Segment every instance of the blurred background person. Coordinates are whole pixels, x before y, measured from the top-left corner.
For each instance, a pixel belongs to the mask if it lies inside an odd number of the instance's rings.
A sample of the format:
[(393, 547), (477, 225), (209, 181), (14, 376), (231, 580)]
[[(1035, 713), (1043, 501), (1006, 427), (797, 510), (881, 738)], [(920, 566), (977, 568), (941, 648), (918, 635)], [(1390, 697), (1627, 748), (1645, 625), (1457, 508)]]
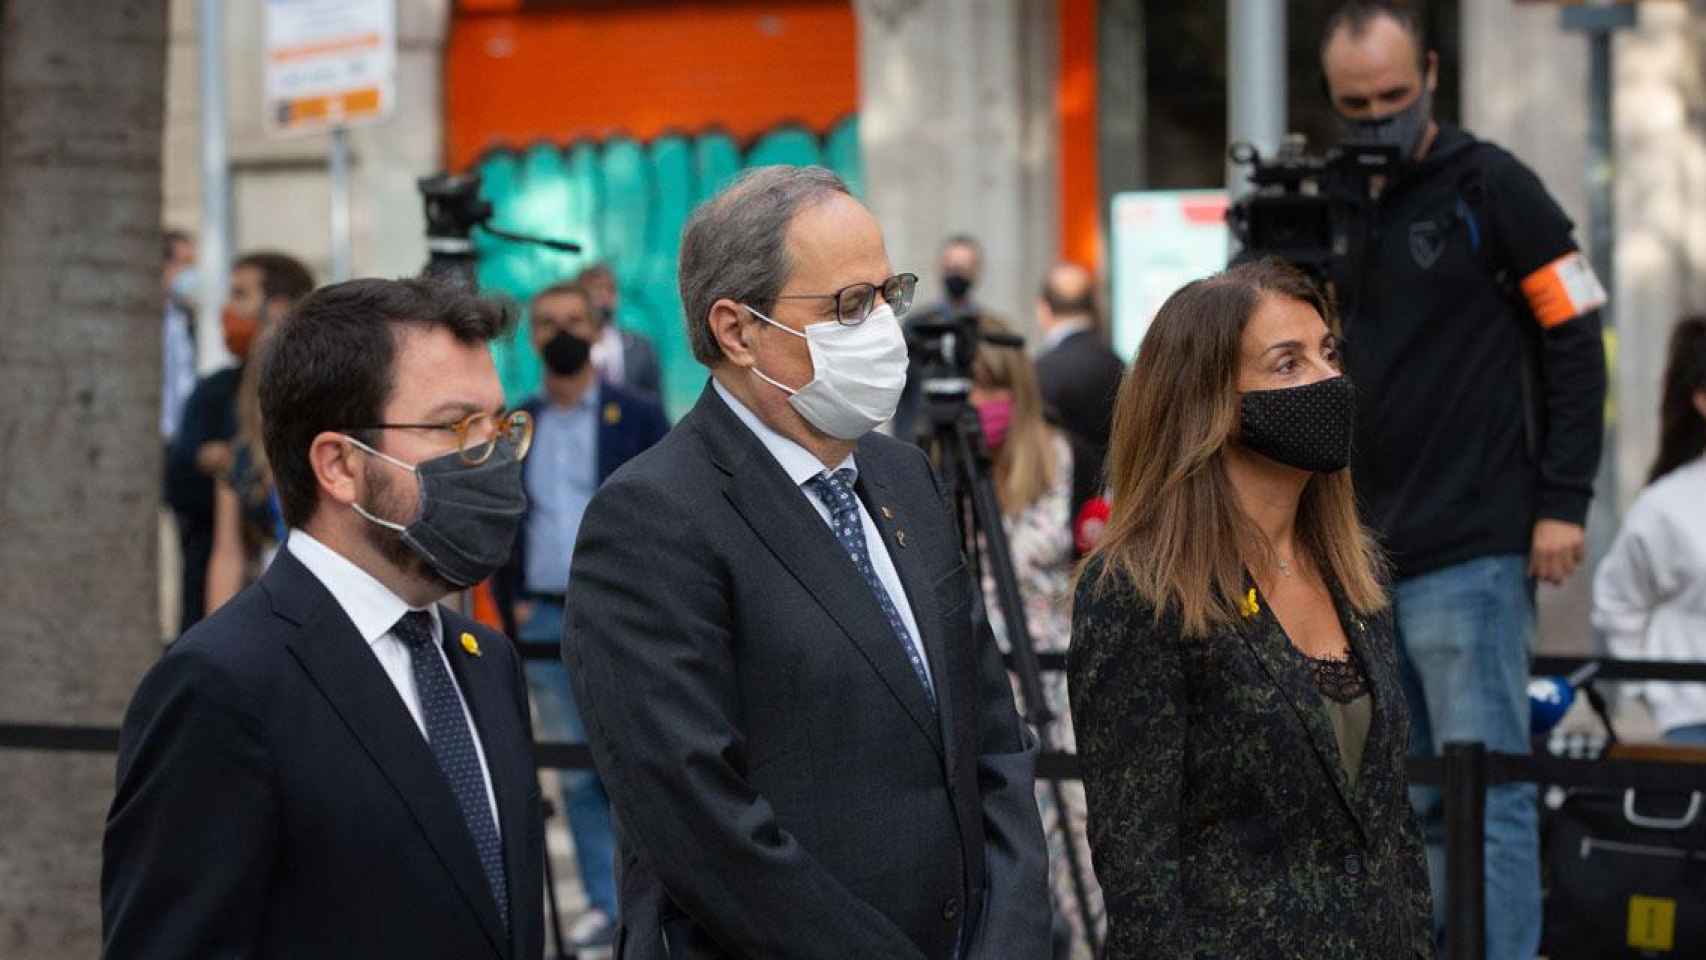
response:
[(185, 403), (196, 384), (193, 330), (193, 320), (198, 281), (194, 240), (187, 232), (173, 229), (164, 233), (162, 348), (161, 434), (164, 442), (169, 445), (177, 430)]
[[(532, 448), (522, 467), (528, 505), (511, 559), (495, 580), (507, 632), (523, 642), (556, 646), (561, 641), (571, 554), (584, 512), (598, 486), (620, 466), (661, 439), (669, 425), (656, 401), (623, 387), (603, 382), (591, 359), (594, 341), (606, 327), (598, 317), (588, 290), (573, 282), (558, 282), (537, 295), (530, 306), (531, 340), (545, 368), (543, 391), (520, 404), (535, 424)], [(607, 794), (595, 771), (589, 769), (560, 771), (561, 797), (589, 910), (574, 922), (568, 935), (576, 949), (613, 943), (619, 913), (614, 873), (616, 843)], [(528, 660), (525, 673), (541, 738), (561, 742), (585, 743), (586, 731), (563, 663), (556, 658)]]
[(958, 233), (943, 242), (938, 265), (943, 284), (942, 299), (915, 308), (903, 321), (909, 344), (909, 361), (906, 385), (890, 427), (891, 435), (908, 442), (919, 441), (919, 431), (930, 429), (924, 419), (922, 388), (923, 366), (914, 354), (918, 334), (916, 330), (919, 323), (937, 323), (965, 315), (980, 316), (983, 310), (971, 296), (982, 271), (982, 249), (977, 240), (969, 234)]
[[(1434, 756), (1451, 741), (1481, 741), (1492, 751), (1530, 752), (1529, 666), (1536, 633), (1535, 580), (1561, 584), (1585, 557), (1585, 523), (1601, 451), (1607, 375), (1598, 309), (1606, 297), (1573, 237), (1571, 222), (1534, 173), (1511, 153), (1433, 117), (1440, 67), (1416, 8), (1393, 2), (1347, 2), (1327, 19), (1321, 34), (1321, 63), (1344, 141), (1396, 147), (1402, 162), (1394, 175), (1342, 192), (1352, 205), (1350, 235), (1371, 239), (1354, 244), (1337, 280), (1347, 338), (1345, 370), (1359, 383), (1355, 471), (1359, 504), (1392, 560), (1394, 609), (1417, 755)], [(1490, 788), (1485, 815), (1486, 939), (1489, 960), (1531, 960), (1539, 945), (1541, 909), (1537, 791), (1533, 784), (1505, 783)], [(1439, 789), (1418, 787), (1413, 796), (1422, 815), (1443, 930), (1444, 816)]]
[(1359, 521), (1349, 473), (1355, 391), (1342, 372), (1325, 298), (1292, 269), (1264, 260), (1186, 285), (1162, 304), (1119, 394), (1110, 471), (1113, 513), (1106, 534), (1082, 571), (1075, 601), (1069, 679), (1096, 872), (1109, 897), (1108, 960), (1199, 957), (1307, 957), (1317, 960), (1433, 958), (1430, 891), (1419, 825), (1407, 793), (1408, 720), (1378, 549)]
[(297, 259), (281, 252), (252, 252), (237, 259), (232, 268), (230, 295), (220, 318), (226, 348), (238, 362), (203, 378), (186, 401), (180, 425), (167, 454), (167, 501), (176, 516), (183, 561), (181, 590), (180, 633), (199, 621), (207, 611), (206, 588), (214, 536), (215, 480), (228, 474), (235, 462), (231, 441), (237, 432), (237, 392), (257, 333), (270, 319), (283, 317), (295, 302), (314, 289), (311, 272)]
[(1126, 367), (1105, 340), (1095, 297), (1095, 282), (1091, 272), (1079, 264), (1059, 263), (1046, 276), (1035, 310), (1041, 339), (1035, 367), (1047, 415), (1068, 432), (1078, 454), (1074, 467), (1072, 504), (1074, 517), (1085, 502), (1099, 495), (1104, 487), (1103, 466), (1109, 441), (1115, 398)]
[(594, 319), (599, 326), (597, 336), (593, 338), (592, 361), (604, 382), (629, 390), (657, 402), (662, 395), (661, 366), (655, 346), (646, 335), (618, 327), (617, 318), (619, 292), (613, 271), (606, 263), (596, 263), (583, 270), (576, 280), (591, 299)]
[[(236, 401), (237, 430), (231, 442), (230, 466), (215, 482), (213, 546), (208, 565), (205, 601), (207, 613), (213, 613), (263, 573), (286, 538), (287, 529), (265, 451), (258, 395), (259, 363), (245, 363), (239, 382)], [(263, 311), (250, 355), (259, 357), (269, 334), (283, 315), (272, 316)]]
[[(1672, 332), (1660, 411), (1660, 447), (1646, 486), (1623, 519), (1619, 534), (1595, 575), (1593, 625), (1605, 634), (1612, 655), (1619, 658), (1706, 661), (1706, 506), (1706, 363), (1706, 315), (1684, 318)], [(1667, 740), (1706, 746), (1706, 689), (1697, 684), (1651, 682), (1634, 685), (1634, 692), (1647, 702)]]
[[(1064, 653), (1069, 646), (1071, 586), (1075, 555), (1070, 513), (1073, 452), (1063, 433), (1045, 421), (1035, 373), (1024, 350), (982, 344), (975, 353), (969, 399), (976, 410), (993, 460), (994, 480), (1029, 633), (1036, 651)], [(1059, 817), (1046, 784), (1038, 783), (1037, 797), (1050, 850), (1050, 877), (1056, 917), (1068, 925), (1073, 956), (1088, 958), (1090, 953), (1058, 823)], [(1045, 705), (1054, 718), (1052, 749), (1075, 752), (1065, 674), (1057, 670), (1042, 673)], [(1091, 853), (1084, 843), (1085, 813), (1082, 783), (1075, 781), (1063, 785), (1069, 815), (1065, 818), (1083, 868), (1088, 873)], [(982, 588), (991, 627), (1004, 654), (1012, 646), (991, 569), (983, 565)], [(1008, 324), (986, 315), (978, 323), (983, 334), (1013, 335)], [(1101, 899), (1092, 876), (1088, 876), (1091, 916), (1101, 916)], [(1015, 681), (1015, 695), (1027, 711)]]

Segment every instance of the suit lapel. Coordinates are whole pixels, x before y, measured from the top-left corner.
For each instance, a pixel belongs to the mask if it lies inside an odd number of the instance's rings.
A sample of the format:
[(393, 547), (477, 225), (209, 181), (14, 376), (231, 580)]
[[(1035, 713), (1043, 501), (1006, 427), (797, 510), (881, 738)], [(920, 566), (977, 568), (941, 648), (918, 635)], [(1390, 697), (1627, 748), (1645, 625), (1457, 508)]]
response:
[(937, 751), (943, 750), (941, 729), (922, 688), (875, 597), (846, 552), (801, 489), (796, 487), (772, 456), (708, 385), (691, 417), (719, 466), (729, 473), (724, 495), (753, 531), (813, 599), (833, 619), (874, 670)]
[(497, 805), (511, 898), (511, 931), (514, 936), (521, 928), (514, 915), (516, 884), (526, 876), (527, 844), (532, 833), (530, 817), (542, 817), (542, 808), (529, 809), (530, 781), (535, 776), (530, 757), (517, 746), (526, 742), (511, 685), (515, 682), (513, 674), (503, 668), (499, 657), (475, 656), (461, 643), (461, 636), (477, 636), (474, 623), (442, 605), (440, 609), (449, 660), (479, 734)]
[(911, 608), (929, 664), (949, 769), (953, 769), (955, 738), (946, 734), (952, 730), (952, 672), (948, 664), (946, 647), (932, 582), (921, 553), (902, 544), (899, 539), (909, 519), (890, 494), (886, 478), (877, 457), (865, 456), (859, 460), (858, 493), (878, 529), (880, 537), (895, 566)]
[(461, 812), (429, 746), (386, 673), (330, 592), (286, 549), (281, 551), (263, 579), (277, 614), (299, 628), (286, 645), (393, 788), (453, 881), (499, 956), (510, 954), (489, 886)]
[(1286, 698), (1302, 726), (1317, 758), (1337, 793), (1344, 809), (1366, 841), (1367, 835), (1359, 805), (1355, 802), (1327, 709), (1306, 668), (1301, 654), (1296, 651), (1277, 618), (1268, 606), (1265, 598), (1258, 595), (1259, 611), (1245, 619), (1242, 637), (1271, 680)]

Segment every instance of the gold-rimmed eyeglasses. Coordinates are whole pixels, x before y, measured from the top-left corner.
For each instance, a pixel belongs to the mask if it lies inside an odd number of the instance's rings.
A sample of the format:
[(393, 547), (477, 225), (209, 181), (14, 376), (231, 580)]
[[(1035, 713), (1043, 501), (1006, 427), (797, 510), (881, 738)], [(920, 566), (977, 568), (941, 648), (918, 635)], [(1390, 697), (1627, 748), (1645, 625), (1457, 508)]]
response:
[(863, 282), (852, 284), (831, 294), (777, 295), (776, 300), (803, 299), (831, 299), (836, 303), (836, 322), (849, 326), (856, 326), (867, 318), (876, 301), (876, 294), (880, 291), (884, 302), (889, 304), (897, 318), (905, 315), (911, 305), (918, 279), (914, 273), (902, 273), (890, 277), (878, 284)]
[(415, 429), (453, 432), (457, 436), (458, 450), (463, 462), (471, 466), (482, 464), (489, 459), (500, 440), (515, 447), (517, 460), (525, 458), (530, 449), (534, 426), (533, 419), (526, 411), (516, 410), (497, 413), (476, 412), (458, 421), (441, 423), (385, 423), (347, 428), (353, 430)]

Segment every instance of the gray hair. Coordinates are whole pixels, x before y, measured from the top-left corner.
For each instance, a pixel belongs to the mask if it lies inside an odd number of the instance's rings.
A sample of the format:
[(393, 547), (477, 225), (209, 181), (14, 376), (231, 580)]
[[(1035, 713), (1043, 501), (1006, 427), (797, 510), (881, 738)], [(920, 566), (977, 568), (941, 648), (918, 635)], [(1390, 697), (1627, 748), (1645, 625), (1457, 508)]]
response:
[(732, 299), (769, 314), (794, 267), (786, 246), (787, 229), (799, 210), (837, 194), (851, 195), (842, 178), (822, 166), (771, 165), (750, 169), (694, 211), (684, 227), (680, 249), (678, 280), (689, 342), (695, 359), (709, 368), (725, 358), (708, 324), (711, 308), (720, 298)]

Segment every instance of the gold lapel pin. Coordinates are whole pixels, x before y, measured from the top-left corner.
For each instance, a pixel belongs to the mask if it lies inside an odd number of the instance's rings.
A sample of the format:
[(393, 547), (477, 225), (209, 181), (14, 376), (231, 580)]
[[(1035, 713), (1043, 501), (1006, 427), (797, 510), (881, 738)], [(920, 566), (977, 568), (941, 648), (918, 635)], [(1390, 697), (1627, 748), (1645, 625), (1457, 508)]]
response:
[(603, 417), (606, 424), (613, 426), (619, 424), (622, 418), (622, 412), (620, 406), (613, 401), (606, 404), (603, 411)]
[(907, 539), (905, 531), (901, 530), (895, 534), (897, 544), (903, 548), (907, 546)]
[(460, 637), (460, 642), (464, 650), (469, 654), (477, 657), (482, 655), (477, 639), (472, 633), (467, 632), (463, 632)]
[(892, 521), (895, 515), (892, 509), (886, 505), (879, 508), (884, 518)]

